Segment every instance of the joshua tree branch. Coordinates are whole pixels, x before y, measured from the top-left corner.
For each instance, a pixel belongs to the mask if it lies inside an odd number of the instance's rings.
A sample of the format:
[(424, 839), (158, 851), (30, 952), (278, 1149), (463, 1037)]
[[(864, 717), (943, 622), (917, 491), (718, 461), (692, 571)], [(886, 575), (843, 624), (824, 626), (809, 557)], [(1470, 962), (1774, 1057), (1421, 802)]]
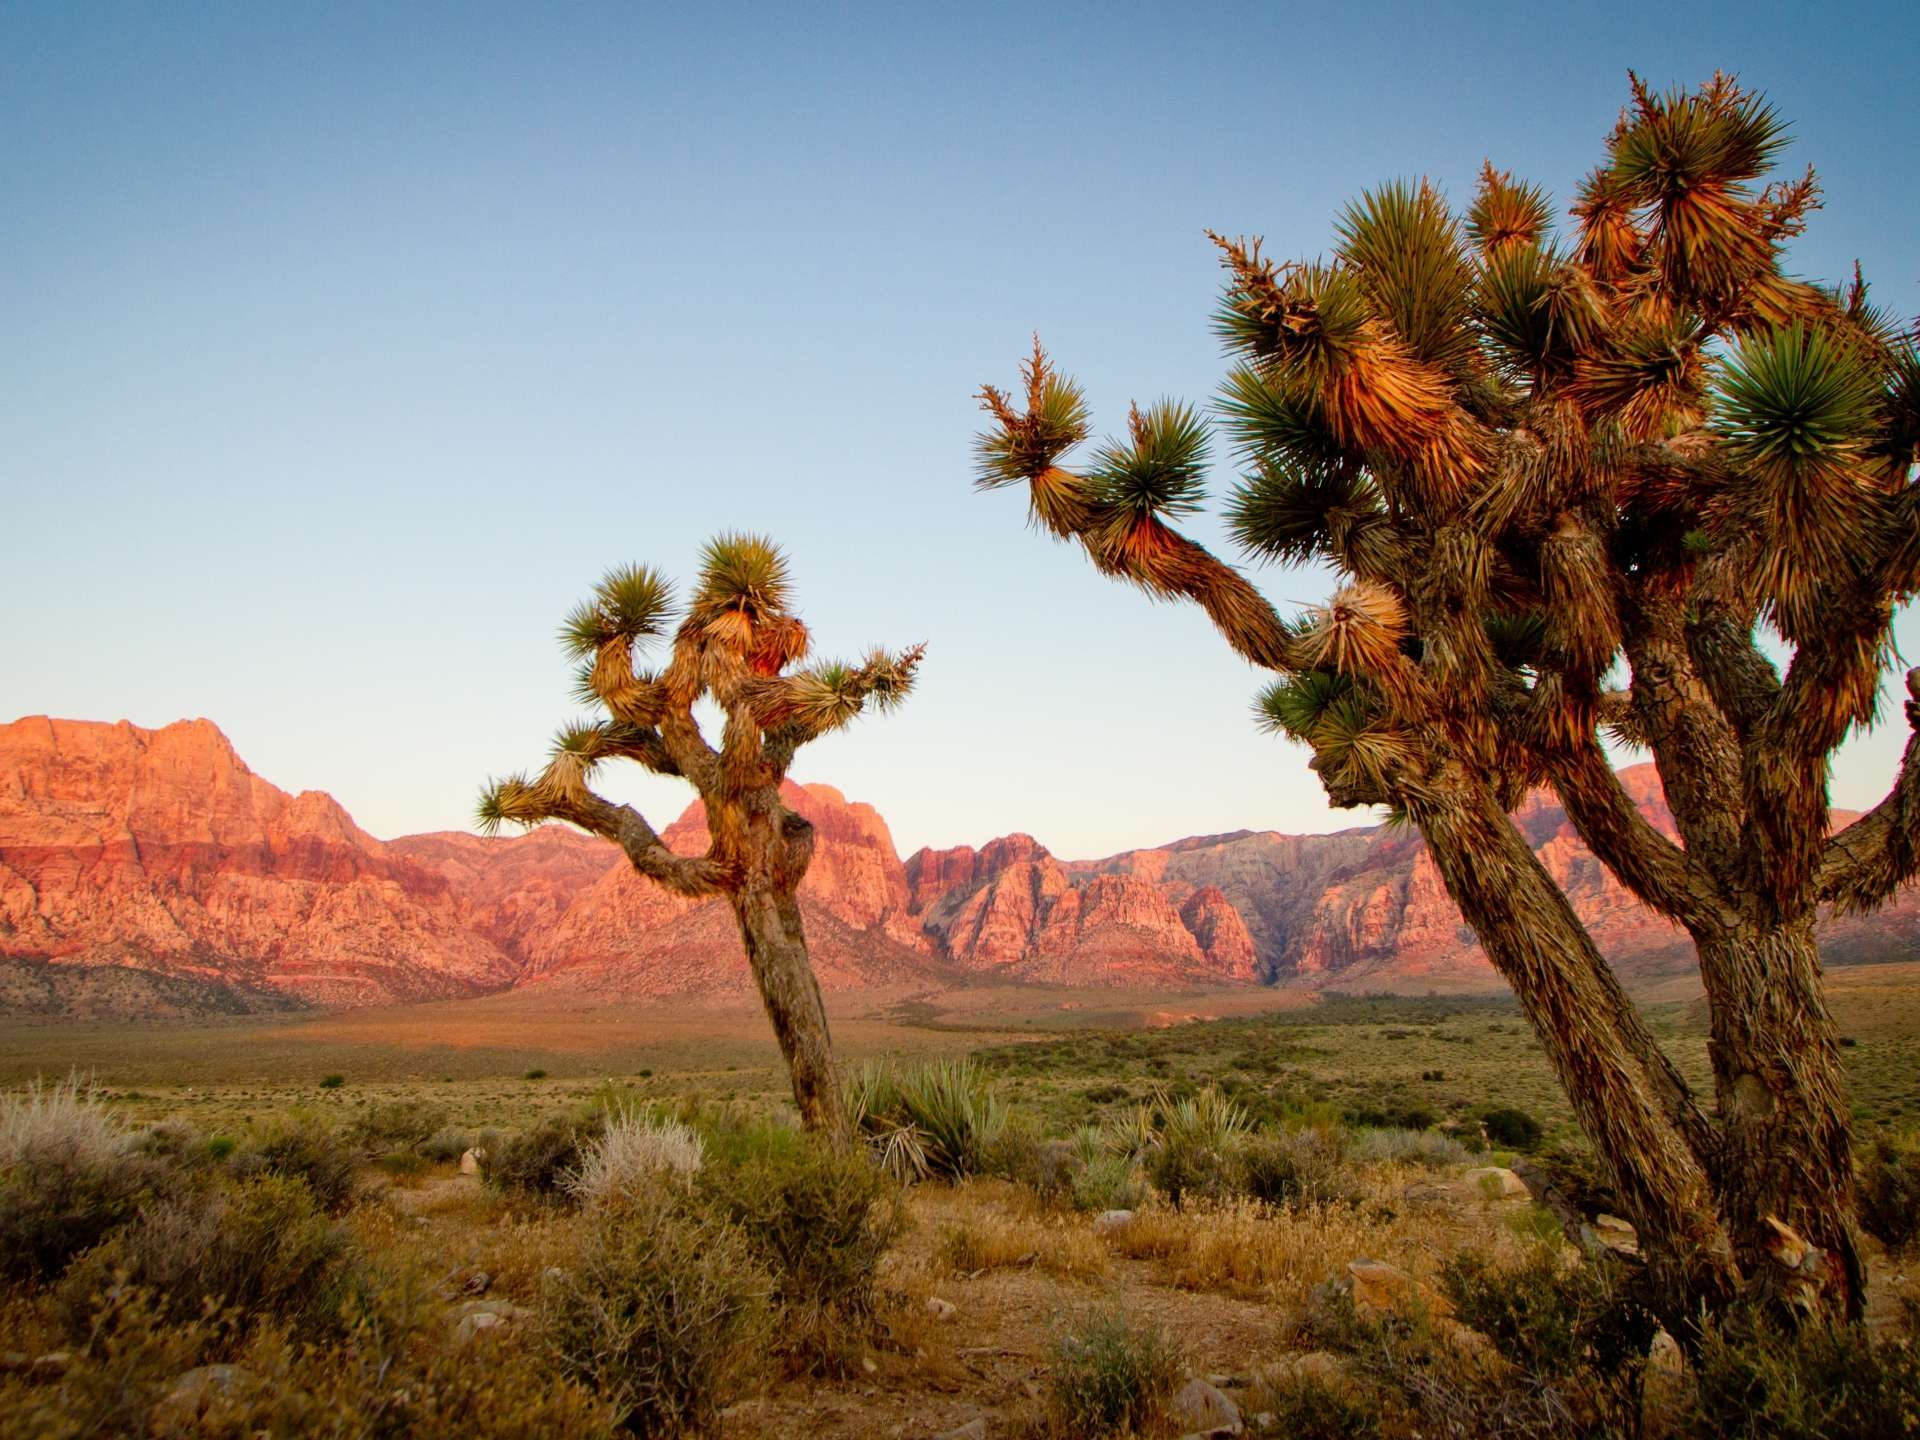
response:
[(1920, 874), (1920, 668), (1907, 672), (1908, 699), (1905, 709), (1912, 730), (1893, 789), (1878, 805), (1831, 838), (1825, 847), (1816, 877), (1817, 895), (1843, 912), (1871, 910), (1886, 902), (1902, 884)]
[(1714, 924), (1712, 892), (1690, 864), (1685, 851), (1647, 821), (1620, 782), (1596, 741), (1590, 736), (1547, 757), (1550, 778), (1583, 842), (1639, 899), (1668, 918), (1693, 929)]
[(740, 878), (733, 868), (706, 857), (682, 857), (670, 850), (643, 816), (631, 806), (614, 804), (586, 788), (575, 769), (554, 763), (535, 783), (516, 778), (497, 783), (483, 800), (482, 814), (489, 826), (503, 820), (527, 826), (551, 819), (561, 820), (619, 844), (635, 870), (676, 893), (696, 897), (725, 893), (737, 887)]

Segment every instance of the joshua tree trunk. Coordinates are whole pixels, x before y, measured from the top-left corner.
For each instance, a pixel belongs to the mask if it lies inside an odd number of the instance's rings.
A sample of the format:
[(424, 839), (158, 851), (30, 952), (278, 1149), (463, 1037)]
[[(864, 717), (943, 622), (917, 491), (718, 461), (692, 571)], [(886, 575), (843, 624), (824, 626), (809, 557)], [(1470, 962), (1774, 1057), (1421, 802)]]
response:
[[(1811, 915), (1783, 925), (1748, 924), (1698, 947), (1711, 1002), (1710, 1056), (1715, 1077), (1720, 1146), (1715, 1165), (1717, 1191), (1740, 1268), (1745, 1274), (1781, 1277), (1783, 1301), (1800, 1309), (1822, 1293), (1835, 1298), (1834, 1309), (1857, 1319), (1864, 1301), (1865, 1278), (1855, 1238), (1855, 1191), (1847, 1104), (1837, 1036), (1821, 991), (1820, 968)], [(1807, 1253), (1773, 1222), (1780, 1221), (1819, 1251)]]
[(824, 1135), (835, 1147), (844, 1147), (852, 1141), (843, 1096), (833, 1063), (830, 1035), (820, 988), (810, 965), (801, 914), (793, 889), (745, 889), (730, 896), (754, 978), (790, 1075), (794, 1097), (805, 1126)]
[(1676, 1335), (1689, 1334), (1691, 1316), (1724, 1303), (1740, 1287), (1732, 1246), (1717, 1211), (1710, 1177), (1695, 1147), (1708, 1124), (1624, 997), (1569, 903), (1490, 792), (1465, 779), (1436, 786), (1416, 817), (1445, 884), (1494, 965), (1517, 995), (1585, 1132), (1593, 1137), (1643, 1245), (1662, 1319)]

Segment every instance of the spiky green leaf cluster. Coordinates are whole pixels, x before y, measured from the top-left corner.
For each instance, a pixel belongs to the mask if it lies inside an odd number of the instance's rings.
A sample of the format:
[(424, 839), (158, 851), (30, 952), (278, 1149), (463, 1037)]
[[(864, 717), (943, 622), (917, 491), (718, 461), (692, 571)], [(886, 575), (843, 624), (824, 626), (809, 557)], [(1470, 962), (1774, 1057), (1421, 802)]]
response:
[(503, 824), (534, 825), (545, 817), (535, 812), (534, 789), (523, 773), (490, 780), (483, 789), (476, 808), (476, 825), (482, 834), (496, 835)]
[(1368, 321), (1368, 299), (1358, 276), (1346, 265), (1316, 263), (1290, 266), (1264, 283), (1236, 273), (1215, 315), (1215, 328), (1230, 353), (1261, 367), (1295, 368), (1314, 380), (1339, 372), (1364, 334)]
[(1733, 462), (1748, 469), (1782, 478), (1844, 463), (1863, 450), (1884, 398), (1876, 379), (1854, 352), (1826, 332), (1795, 325), (1749, 336), (1720, 368), (1714, 419)]
[(1027, 413), (1012, 423), (1002, 423), (980, 433), (975, 442), (977, 487), (989, 489), (1028, 482), (1059, 463), (1067, 453), (1086, 439), (1090, 431), (1090, 412), (1080, 385), (1050, 371), (1042, 375), (1030, 395)]
[(1441, 197), (1429, 185), (1394, 182), (1366, 194), (1347, 209), (1337, 224), (1340, 256), (1353, 268), (1367, 297), (1417, 359), (1456, 370), (1472, 352), (1473, 336), (1465, 324), (1473, 275), (1462, 249), (1460, 230)]
[(1284, 370), (1238, 365), (1227, 375), (1217, 407), (1235, 444), (1235, 451), (1246, 461), (1257, 464), (1278, 453), (1304, 464), (1338, 461), (1341, 449), (1329, 430), (1317, 397), (1304, 377)]
[(1132, 519), (1154, 516), (1169, 518), (1197, 512), (1204, 498), (1209, 439), (1205, 423), (1191, 406), (1164, 400), (1135, 415), (1127, 440), (1107, 443), (1096, 452), (1088, 473), (1101, 503)]
[(1302, 564), (1320, 558), (1337, 558), (1336, 539), (1350, 535), (1355, 526), (1383, 514), (1377, 488), (1362, 474), (1344, 467), (1299, 467), (1273, 463), (1245, 480), (1234, 490), (1227, 507), (1228, 531), (1243, 552), (1277, 562)]
[(596, 586), (592, 596), (569, 613), (560, 633), (563, 646), (570, 657), (591, 659), (603, 644), (623, 638), (638, 645), (665, 632), (674, 610), (671, 582), (650, 566), (631, 565), (610, 569)]
[(1482, 182), (1466, 217), (1465, 232), (1475, 248), (1488, 254), (1510, 245), (1536, 249), (1543, 245), (1551, 228), (1553, 216), (1549, 197), (1543, 188), (1527, 182), (1516, 182), (1507, 174), (1496, 172), (1489, 165), (1483, 172)]
[(702, 608), (744, 607), (763, 615), (786, 613), (790, 582), (787, 560), (779, 547), (766, 537), (738, 532), (724, 532), (702, 545), (697, 599)]
[(1745, 94), (1723, 81), (1697, 91), (1673, 90), (1657, 97), (1642, 91), (1633, 122), (1621, 128), (1610, 140), (1611, 177), (1633, 203), (1650, 207), (1685, 195), (1704, 182), (1735, 183), (1756, 179), (1770, 169), (1789, 136), (1773, 108), (1757, 95)]

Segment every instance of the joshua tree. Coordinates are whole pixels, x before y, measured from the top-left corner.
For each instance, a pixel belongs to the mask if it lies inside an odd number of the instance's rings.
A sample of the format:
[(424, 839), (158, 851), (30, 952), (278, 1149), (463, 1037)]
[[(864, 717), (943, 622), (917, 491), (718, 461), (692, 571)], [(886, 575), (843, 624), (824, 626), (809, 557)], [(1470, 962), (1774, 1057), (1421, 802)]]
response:
[[(1284, 620), (1243, 576), (1168, 524), (1200, 504), (1209, 433), (1194, 411), (1171, 403), (1132, 413), (1129, 432), (1072, 472), (1060, 462), (1089, 433), (1082, 393), (1034, 347), (1023, 406), (989, 386), (980, 484), (1026, 484), (1038, 523), (1081, 544), (1098, 569), (1163, 597), (1196, 600), (1239, 654), (1280, 676), (1255, 707), (1261, 724), (1307, 742), (1324, 788), (1337, 804), (1382, 803), (1419, 829), (1455, 901), (1521, 1002), (1642, 1238), (1648, 1288), (1671, 1326), (1746, 1292), (1789, 1306), (1855, 1316), (1861, 1303), (1847, 1101), (1812, 928), (1820, 906), (1877, 906), (1920, 867), (1920, 764), (1912, 741), (1891, 795), (1867, 816), (1829, 837), (1828, 758), (1851, 729), (1874, 721), (1895, 606), (1920, 586), (1920, 491), (1913, 483), (1920, 375), (1913, 338), (1868, 305), (1859, 275), (1843, 293), (1788, 278), (1781, 252), (1818, 200), (1813, 176), (1755, 189), (1784, 141), (1781, 124), (1761, 100), (1720, 75), (1697, 92), (1655, 95), (1640, 84), (1577, 198), (1571, 235), (1555, 239), (1546, 194), (1488, 167), (1464, 218), (1427, 185), (1389, 184), (1345, 211), (1330, 261), (1275, 265), (1252, 243), (1214, 236), (1229, 275), (1217, 324), (1233, 361), (1218, 408), (1247, 473), (1226, 507), (1231, 535), (1250, 558), (1331, 566), (1341, 585), (1324, 605)], [(1585, 842), (1634, 893), (1693, 937), (1711, 1015), (1712, 1104), (1696, 1097), (1664, 1054), (1568, 903), (1508, 817), (1532, 785), (1553, 786)], [(1608, 763), (1601, 734), (1652, 750), (1684, 847), (1640, 816)]]
[[(673, 635), (670, 660), (659, 673), (636, 671), (635, 654), (666, 633), (676, 613), (670, 583), (658, 572), (640, 565), (609, 572), (560, 630), (565, 651), (581, 663), (576, 698), (604, 709), (608, 718), (566, 726), (555, 739), (550, 760), (537, 777), (511, 776), (488, 785), (477, 812), (483, 829), (560, 819), (619, 844), (635, 870), (678, 895), (726, 897), (738, 924), (749, 964), (791, 1075), (794, 1095), (805, 1124), (844, 1144), (849, 1132), (820, 991), (811, 967), (796, 892), (814, 852), (813, 825), (783, 803), (779, 790), (799, 746), (847, 724), (868, 705), (885, 710), (905, 699), (924, 646), (893, 653), (875, 650), (859, 665), (832, 662), (791, 670), (809, 651), (808, 629), (790, 609), (786, 559), (774, 545), (758, 537), (726, 534), (705, 546), (697, 591)], [(710, 848), (698, 858), (674, 854), (638, 810), (603, 799), (588, 784), (597, 766), (612, 759), (628, 759), (655, 773), (684, 778), (703, 800)], [(705, 738), (693, 712), (703, 695), (726, 717), (718, 750)]]

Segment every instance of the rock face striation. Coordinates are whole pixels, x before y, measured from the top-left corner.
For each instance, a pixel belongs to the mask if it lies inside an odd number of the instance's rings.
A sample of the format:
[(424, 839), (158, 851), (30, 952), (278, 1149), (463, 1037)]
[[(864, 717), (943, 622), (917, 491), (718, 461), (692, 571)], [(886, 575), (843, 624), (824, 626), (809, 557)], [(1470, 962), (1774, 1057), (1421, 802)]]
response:
[[(0, 728), (0, 1013), (182, 1015), (386, 1003), (462, 996), (520, 986), (632, 996), (751, 993), (751, 978), (725, 900), (688, 901), (641, 880), (609, 844), (554, 825), (499, 839), (449, 831), (378, 841), (323, 792), (289, 795), (252, 773), (213, 723), (194, 719), (158, 729), (31, 717)], [(1254, 831), (1194, 838), (1090, 861), (1061, 861), (1028, 834), (900, 858), (880, 813), (819, 784), (788, 787), (787, 801), (816, 826), (816, 855), (800, 893), (820, 981), (830, 989), (1007, 981), (1198, 988), (1259, 981), (1376, 989), (1499, 983), (1452, 904), (1417, 834), (1379, 827), (1316, 836)], [(1686, 937), (1641, 907), (1584, 848), (1551, 795), (1537, 794), (1513, 818), (1611, 958), (1630, 972), (1689, 964)], [(1911, 891), (1882, 913), (1829, 923), (1822, 935), (1828, 956), (1844, 962), (1900, 953), (1920, 937), (1920, 899)], [(1621, 772), (1651, 823), (1675, 833), (1651, 765)], [(697, 803), (662, 833), (681, 854), (705, 849), (704, 817)]]

